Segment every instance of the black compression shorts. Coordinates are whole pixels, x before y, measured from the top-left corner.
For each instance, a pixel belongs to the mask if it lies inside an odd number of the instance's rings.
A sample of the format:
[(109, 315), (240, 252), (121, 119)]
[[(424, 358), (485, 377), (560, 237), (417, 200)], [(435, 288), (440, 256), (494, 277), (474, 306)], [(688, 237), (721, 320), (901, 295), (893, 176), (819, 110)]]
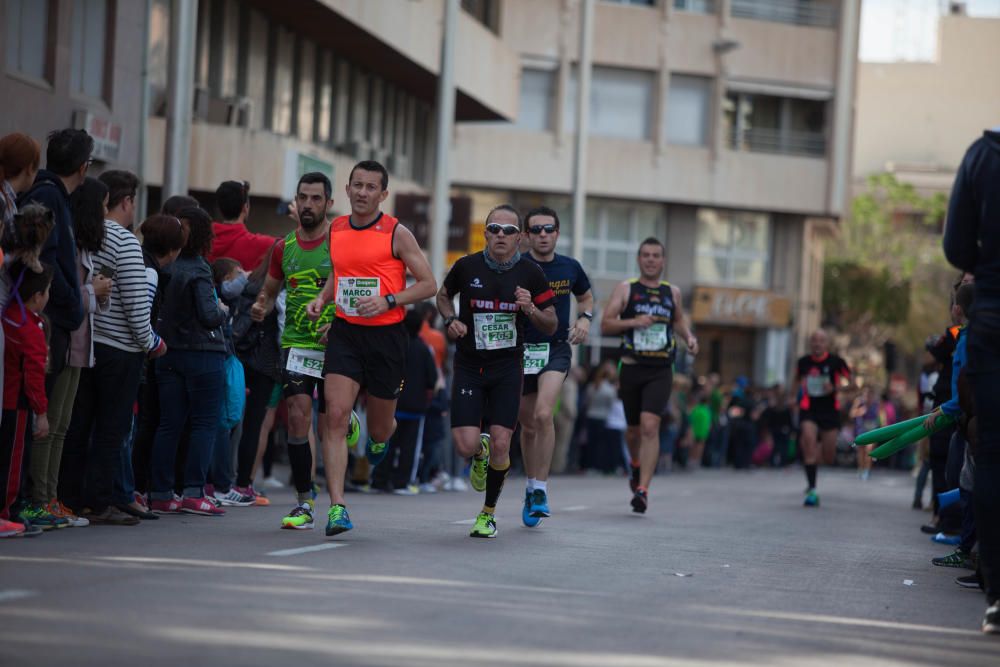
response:
[(517, 423), (520, 404), (522, 379), (521, 359), (513, 358), (483, 366), (463, 365), (460, 359), (456, 358), (453, 381), (451, 405), (451, 423), (453, 427), (472, 426), (481, 428), (484, 418), (491, 424), (514, 430)]
[(619, 398), (623, 401), (626, 421), (629, 426), (638, 426), (640, 422), (640, 413), (645, 412), (662, 416), (666, 410), (671, 393), (673, 375), (671, 366), (661, 365), (622, 364), (619, 379)]
[(282, 348), (282, 380), (281, 384), (283, 396), (287, 398), (300, 395), (306, 395), (311, 399), (316, 392), (319, 403), (319, 411), (325, 413), (324, 381), (322, 379), (288, 370), (287, 365), (290, 348)]

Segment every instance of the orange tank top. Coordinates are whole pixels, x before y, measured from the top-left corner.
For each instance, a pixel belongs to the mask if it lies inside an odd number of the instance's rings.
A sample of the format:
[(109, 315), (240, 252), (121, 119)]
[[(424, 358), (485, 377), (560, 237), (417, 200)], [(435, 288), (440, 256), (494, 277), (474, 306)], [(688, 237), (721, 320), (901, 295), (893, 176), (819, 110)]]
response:
[(333, 221), (330, 232), (330, 251), (336, 290), (336, 316), (350, 323), (366, 326), (380, 326), (398, 323), (404, 319), (404, 308), (397, 307), (375, 317), (362, 317), (357, 315), (357, 300), (366, 296), (384, 296), (402, 291), (406, 286), (406, 270), (404, 262), (393, 254), (393, 241), (398, 219), (381, 213), (378, 218), (363, 228), (351, 227), (350, 216), (340, 216)]

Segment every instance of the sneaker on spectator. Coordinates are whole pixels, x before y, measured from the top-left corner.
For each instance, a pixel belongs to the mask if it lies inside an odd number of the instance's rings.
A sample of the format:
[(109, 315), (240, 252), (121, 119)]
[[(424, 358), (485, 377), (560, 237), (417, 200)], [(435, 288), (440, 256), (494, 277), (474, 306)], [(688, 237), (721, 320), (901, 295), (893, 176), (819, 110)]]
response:
[(181, 509), (182, 499), (175, 495), (171, 499), (167, 500), (153, 499), (151, 502), (151, 511), (158, 514), (175, 514), (180, 513)]
[(181, 500), (180, 512), (206, 516), (221, 516), (226, 513), (208, 497), (192, 498), (186, 497)]
[(978, 574), (974, 573), (973, 574), (962, 576), (955, 579), (956, 584), (963, 588), (974, 589), (978, 589), (982, 588), (980, 579)]
[(146, 511), (150, 511), (151, 508), (149, 500), (147, 496), (137, 491), (133, 492), (133, 503), (137, 504), (146, 510)]
[(0, 519), (0, 538), (7, 537), (16, 537), (20, 536), (25, 532), (25, 528), (23, 524), (18, 523), (2, 519)]
[(395, 495), (404, 496), (414, 496), (419, 494), (420, 490), (418, 486), (414, 484), (411, 484), (401, 488), (395, 489), (391, 492)]
[(216, 492), (214, 497), (225, 506), (236, 506), (243, 507), (255, 505), (255, 500), (253, 496), (240, 492), (235, 486), (226, 493)]
[(100, 512), (90, 512), (86, 514), (86, 518), (94, 525), (109, 525), (134, 526), (140, 524), (140, 519), (125, 513), (113, 506), (109, 506)]
[(89, 520), (83, 517), (77, 516), (67, 507), (56, 498), (45, 507), (51, 514), (57, 517), (66, 519), (71, 527), (84, 527), (89, 526)]
[(937, 557), (932, 559), (932, 564), (938, 566), (960, 568), (971, 569), (975, 569), (970, 553), (962, 548), (959, 548), (947, 556)]
[(276, 478), (272, 476), (263, 479), (262, 486), (269, 488), (280, 489), (285, 487), (286, 485)]
[(43, 530), (50, 530), (54, 528), (64, 528), (69, 526), (69, 521), (63, 518), (56, 517), (47, 511), (40, 503), (27, 503), (19, 510), (19, 516), (29, 521), (34, 525)]
[(32, 524), (29, 520), (19, 517), (15, 517), (13, 523), (19, 523), (23, 526), (24, 532), (20, 535), (23, 537), (35, 537), (42, 534), (44, 531), (39, 527)]
[(419, 492), (423, 494), (429, 494), (438, 492), (438, 488), (431, 482), (420, 484), (419, 488)]
[(986, 611), (982, 623), (982, 632), (986, 634), (1000, 634), (1000, 602), (994, 602)]

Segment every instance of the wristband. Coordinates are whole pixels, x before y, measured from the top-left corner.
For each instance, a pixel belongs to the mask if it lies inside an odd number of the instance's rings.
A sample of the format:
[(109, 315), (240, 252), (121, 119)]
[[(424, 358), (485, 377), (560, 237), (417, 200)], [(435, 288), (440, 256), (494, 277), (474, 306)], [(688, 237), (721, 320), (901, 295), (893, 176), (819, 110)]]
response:
[(592, 322), (593, 320), (593, 315), (590, 311), (585, 311), (578, 314), (578, 319), (584, 318)]
[(398, 305), (394, 295), (388, 294), (384, 297), (388, 305), (389, 310), (394, 309)]
[(455, 315), (447, 317), (443, 320), (445, 328), (451, 327), (450, 326), (457, 318)]

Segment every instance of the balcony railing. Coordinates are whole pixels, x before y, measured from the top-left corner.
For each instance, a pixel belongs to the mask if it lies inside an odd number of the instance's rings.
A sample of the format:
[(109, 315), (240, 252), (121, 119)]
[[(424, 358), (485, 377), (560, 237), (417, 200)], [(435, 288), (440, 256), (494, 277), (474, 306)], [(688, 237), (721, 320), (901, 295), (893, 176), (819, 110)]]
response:
[(813, 0), (732, 0), (731, 13), (733, 17), (778, 22), (796, 25), (833, 28), (836, 24), (837, 14), (835, 5)]
[(826, 153), (826, 138), (823, 133), (816, 132), (785, 130), (769, 128), (759, 128), (747, 129), (740, 131), (734, 127), (730, 134), (730, 147), (737, 150), (768, 153), (817, 157), (823, 157)]
[(673, 0), (674, 8), (678, 10), (709, 15), (717, 13), (717, 0)]

